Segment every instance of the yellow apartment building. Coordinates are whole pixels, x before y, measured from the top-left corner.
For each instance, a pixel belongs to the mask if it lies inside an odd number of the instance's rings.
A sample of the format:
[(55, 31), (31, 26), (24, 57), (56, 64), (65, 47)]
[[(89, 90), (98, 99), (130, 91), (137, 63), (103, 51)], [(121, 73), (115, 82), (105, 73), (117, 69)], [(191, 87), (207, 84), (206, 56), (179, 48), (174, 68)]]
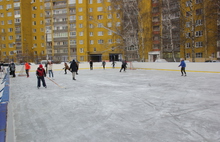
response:
[(183, 30), (181, 35), (181, 57), (193, 62), (203, 62), (207, 60), (216, 60), (217, 58), (217, 25), (217, 9), (214, 8), (214, 3), (209, 1), (195, 0), (191, 1), (187, 0), (182, 0), (181, 2), (182, 12), (181, 10), (182, 15), (181, 19), (182, 21), (182, 25), (181, 25)]

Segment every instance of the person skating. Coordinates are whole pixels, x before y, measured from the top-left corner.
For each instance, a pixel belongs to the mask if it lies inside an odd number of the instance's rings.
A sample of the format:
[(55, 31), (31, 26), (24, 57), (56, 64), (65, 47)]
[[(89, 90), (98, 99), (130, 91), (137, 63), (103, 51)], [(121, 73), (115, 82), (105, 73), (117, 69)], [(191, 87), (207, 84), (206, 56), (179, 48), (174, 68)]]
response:
[(120, 73), (124, 68), (124, 71), (126, 71), (127, 65), (127, 63), (125, 59), (123, 62), (122, 60), (122, 64), (121, 66)]
[(112, 66), (114, 70), (115, 67), (115, 61), (112, 61)]
[(71, 63), (70, 68), (71, 73), (72, 71), (72, 76), (73, 80), (76, 80), (75, 77), (78, 67), (76, 61), (74, 59)]
[(90, 63), (90, 70), (93, 70), (93, 61), (91, 59), (89, 63)]
[(179, 66), (178, 67), (182, 66), (181, 67), (181, 73), (183, 77), (184, 73), (186, 77), (186, 73), (185, 70), (186, 64), (183, 58), (181, 58), (181, 61)]
[(67, 63), (65, 61), (64, 66), (64, 70), (66, 75), (67, 74), (67, 70), (69, 70), (70, 69)]
[(37, 69), (36, 73), (37, 79), (37, 88), (39, 89), (40, 86), (41, 88), (41, 80), (42, 82), (43, 87), (47, 88), (45, 80), (44, 76), (45, 77), (46, 77), (46, 73), (44, 69), (42, 64), (41, 63)]
[(27, 61), (25, 64), (25, 69), (27, 77), (29, 77), (29, 71), (31, 67)]
[(54, 77), (53, 70), (53, 65), (51, 61), (49, 61), (47, 67), (48, 67), (49, 77), (53, 77), (52, 78)]
[(16, 77), (15, 72), (16, 68), (14, 62), (11, 62), (10, 66), (9, 64), (10, 71), (10, 75), (13, 75), (11, 76)]
[(104, 69), (105, 69), (106, 62), (104, 61), (102, 61), (103, 70)]

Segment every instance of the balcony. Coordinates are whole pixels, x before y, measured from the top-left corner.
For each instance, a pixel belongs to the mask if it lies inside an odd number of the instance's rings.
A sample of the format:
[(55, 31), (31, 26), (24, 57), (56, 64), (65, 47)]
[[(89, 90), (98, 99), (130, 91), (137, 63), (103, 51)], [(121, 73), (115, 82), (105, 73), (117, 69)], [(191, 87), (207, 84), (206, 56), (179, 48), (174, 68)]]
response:
[(20, 2), (20, 0), (14, 0), (14, 2)]
[(67, 4), (63, 4), (65, 5), (56, 5), (52, 7), (55, 9), (66, 8), (67, 6)]
[(155, 35), (160, 34), (160, 31), (153, 31), (154, 36)]

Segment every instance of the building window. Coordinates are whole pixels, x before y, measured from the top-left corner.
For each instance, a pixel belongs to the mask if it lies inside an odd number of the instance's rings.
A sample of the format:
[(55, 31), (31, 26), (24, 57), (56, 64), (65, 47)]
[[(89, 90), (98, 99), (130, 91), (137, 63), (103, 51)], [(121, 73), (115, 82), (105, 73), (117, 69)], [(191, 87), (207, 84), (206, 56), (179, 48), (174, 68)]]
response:
[(112, 44), (112, 39), (108, 39), (108, 43), (111, 44)]
[(93, 32), (90, 32), (90, 36), (93, 36)]
[(202, 58), (203, 57), (203, 53), (196, 53), (196, 58)]
[(186, 43), (186, 47), (185, 45), (186, 48), (190, 48), (190, 43)]
[(80, 61), (84, 61), (84, 56), (80, 56)]
[(83, 10), (84, 9), (80, 7), (78, 10), (80, 11), (78, 12), (82, 12)]
[(98, 34), (98, 36), (103, 36), (104, 31), (103, 33), (103, 31), (99, 31)]
[(203, 24), (203, 20), (199, 19), (201, 20), (196, 20), (196, 26), (204, 25)]
[(196, 4), (202, 3), (204, 1), (202, 0), (196, 0)]
[(186, 58), (190, 58), (190, 53), (186, 53)]
[(112, 31), (108, 31), (108, 35), (112, 35)]
[(70, 45), (76, 45), (76, 40), (70, 40)]
[(83, 3), (83, 0), (78, 0), (78, 3), (81, 4)]
[(92, 4), (93, 2), (93, 0), (89, 0), (89, 4)]
[(186, 26), (187, 28), (191, 26), (191, 22), (186, 22)]
[(98, 23), (98, 27), (100, 28), (104, 26), (103, 25), (102, 23)]
[(110, 22), (108, 23), (107, 24), (108, 27), (112, 27), (112, 23)]
[(8, 24), (12, 24), (12, 20), (8, 20)]
[(93, 8), (89, 8), (89, 12), (93, 12)]
[(107, 18), (110, 19), (112, 19), (112, 14), (108, 14)]
[(80, 53), (83, 53), (84, 51), (84, 49), (82, 48), (80, 48)]
[(104, 42), (104, 40), (98, 40), (98, 44), (103, 44)]
[(196, 31), (195, 34), (196, 37), (201, 37), (203, 35), (203, 31)]
[(84, 43), (83, 40), (79, 40), (79, 44), (83, 44)]
[(195, 42), (195, 46), (196, 48), (203, 47), (203, 42)]
[(103, 1), (101, 0), (97, 0), (97, 3), (101, 3)]
[(112, 7), (110, 6), (107, 7), (108, 10), (112, 10)]
[(93, 48), (93, 51), (96, 52), (96, 48)]
[(9, 28), (8, 31), (9, 32), (13, 32), (13, 28)]
[(83, 16), (79, 16), (79, 20), (83, 20)]
[(79, 36), (83, 36), (83, 32), (79, 32)]
[(97, 11), (103, 11), (103, 7), (97, 7)]
[(89, 28), (93, 28), (93, 25), (91, 24), (89, 24)]
[(202, 9), (196, 9), (196, 15), (200, 15), (204, 12), (203, 11)]
[(98, 20), (103, 19), (103, 15), (97, 15), (97, 19), (100, 19)]
[(90, 40), (90, 44), (94, 44), (94, 40)]

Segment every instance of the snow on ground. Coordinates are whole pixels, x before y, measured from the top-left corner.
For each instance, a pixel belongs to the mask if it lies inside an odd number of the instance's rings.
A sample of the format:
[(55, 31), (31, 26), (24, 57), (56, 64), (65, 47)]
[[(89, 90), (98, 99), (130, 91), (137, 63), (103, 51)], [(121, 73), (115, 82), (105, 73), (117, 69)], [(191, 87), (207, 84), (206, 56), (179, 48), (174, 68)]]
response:
[(126, 72), (119, 72), (119, 69), (97, 69), (91, 70), (87, 69), (79, 71), (79, 75), (76, 76), (76, 81), (73, 80), (69, 71), (66, 76), (63, 71), (54, 71), (55, 79), (52, 81), (46, 78), (47, 89), (43, 88), (37, 89), (37, 80), (34, 72), (30, 72), (30, 78), (22, 77), (11, 78), (10, 83), (11, 99), (14, 108), (15, 132), (17, 142), (179, 142), (196, 142), (200, 141), (207, 142), (220, 142), (220, 89), (219, 85), (220, 75), (216, 73), (201, 73), (189, 72), (187, 77), (180, 76), (180, 72), (170, 71), (138, 70), (129, 70)]

